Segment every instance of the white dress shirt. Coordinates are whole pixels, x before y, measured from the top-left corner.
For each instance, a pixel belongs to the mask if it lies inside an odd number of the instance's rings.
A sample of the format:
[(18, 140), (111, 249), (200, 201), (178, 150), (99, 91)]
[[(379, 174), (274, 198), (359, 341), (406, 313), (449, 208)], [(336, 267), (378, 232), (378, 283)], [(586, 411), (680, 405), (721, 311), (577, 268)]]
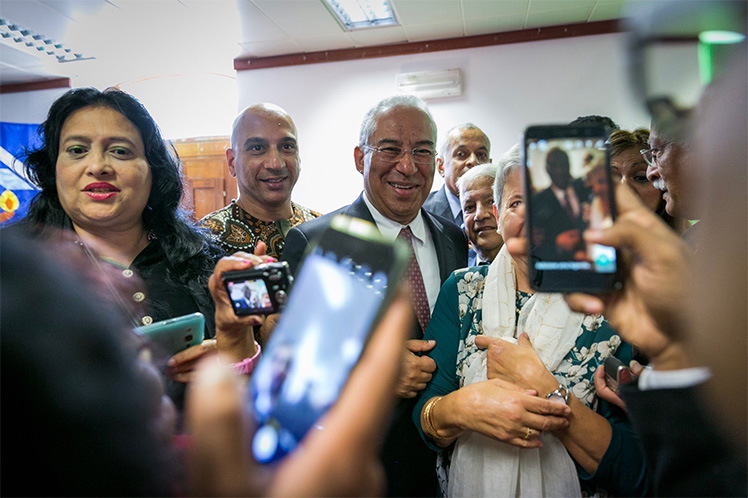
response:
[[(433, 239), (420, 210), (415, 219), (408, 224), (413, 234), (413, 245), (416, 256), (423, 278), (430, 310), (432, 313), (441, 287), (441, 281), (438, 260)], [(395, 240), (404, 226), (397, 222), (389, 219), (379, 212), (372, 204), (364, 191), (363, 198), (379, 230), (386, 239)]]

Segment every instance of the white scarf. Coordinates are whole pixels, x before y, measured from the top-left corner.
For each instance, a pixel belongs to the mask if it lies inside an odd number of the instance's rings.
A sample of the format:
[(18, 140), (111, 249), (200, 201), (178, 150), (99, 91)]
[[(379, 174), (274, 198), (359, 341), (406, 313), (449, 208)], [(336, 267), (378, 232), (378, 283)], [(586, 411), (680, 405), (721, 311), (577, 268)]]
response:
[[(562, 443), (552, 433), (542, 433), (540, 438), (544, 446), (536, 449), (522, 449), (473, 432), (467, 432), (456, 441), (450, 465), (447, 495), (456, 497), (471, 496), (524, 497), (541, 496), (582, 496), (575, 465)], [(553, 373), (574, 345), (580, 333), (584, 315), (571, 312), (560, 294), (534, 294), (521, 309), (515, 332), (516, 300), (513, 260), (504, 246), (491, 265), (485, 280), (482, 304), (482, 326), (484, 335), (506, 339), (514, 342), (523, 331), (527, 333), (536, 351), (547, 368)], [(472, 335), (464, 346), (471, 352), (469, 356), (477, 355), (481, 361), (464, 361), (462, 376), (466, 385), (486, 380), (486, 351), (476, 349)]]

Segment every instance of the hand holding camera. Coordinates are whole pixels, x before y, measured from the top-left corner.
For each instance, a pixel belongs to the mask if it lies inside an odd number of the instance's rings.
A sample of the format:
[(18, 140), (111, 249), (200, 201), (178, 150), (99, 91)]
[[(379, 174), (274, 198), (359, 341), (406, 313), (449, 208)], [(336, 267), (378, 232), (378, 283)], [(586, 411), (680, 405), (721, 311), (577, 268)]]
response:
[[(264, 316), (259, 313), (249, 314), (251, 313), (237, 314), (224, 281), (224, 274), (252, 272), (253, 269), (269, 263), (276, 264), (275, 258), (238, 252), (220, 259), (209, 281), (209, 289), (216, 305), (216, 336), (218, 340), (218, 351), (223, 353), (238, 361), (244, 358), (252, 357), (255, 351), (253, 327), (263, 324)], [(262, 300), (258, 301), (262, 304)]]

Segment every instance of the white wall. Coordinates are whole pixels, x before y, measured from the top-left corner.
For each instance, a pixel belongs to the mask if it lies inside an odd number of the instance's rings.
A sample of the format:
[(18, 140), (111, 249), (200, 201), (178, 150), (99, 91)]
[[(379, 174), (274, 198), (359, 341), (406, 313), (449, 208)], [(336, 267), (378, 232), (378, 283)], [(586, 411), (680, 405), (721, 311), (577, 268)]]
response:
[(59, 89), (39, 90), (40, 91), (0, 94), (0, 121), (5, 122), (25, 124), (38, 124), (45, 120), (50, 105), (58, 98), (68, 90), (63, 88)]
[[(299, 133), (302, 161), (302, 174), (294, 192), (294, 199), (307, 207), (326, 212), (351, 202), (362, 189), (362, 178), (354, 168), (353, 155), (361, 119), (368, 108), (382, 98), (395, 93), (395, 78), (398, 73), (460, 67), (463, 79), (463, 96), (432, 100), (429, 104), (442, 136), (451, 126), (467, 121), (474, 122), (488, 134), (492, 142), (492, 155), (495, 160), (515, 142), (528, 124), (568, 122), (581, 115), (594, 114), (608, 115), (626, 129), (649, 124), (644, 109), (631, 92), (625, 65), (625, 34), (603, 35), (384, 58), (238, 72), (235, 80), (229, 77), (203, 74), (171, 76), (120, 83), (122, 87), (140, 99), (152, 113), (167, 138), (182, 138), (230, 134), (231, 122), (238, 111), (251, 103), (272, 102), (284, 107), (295, 120)], [(42, 122), (49, 106), (64, 89), (0, 95), (0, 120), (23, 123)], [(433, 189), (439, 188), (443, 182), (437, 173)]]
[[(447, 51), (424, 54), (238, 72), (239, 108), (261, 101), (273, 102), (285, 108), (295, 120), (299, 134), (302, 162), (302, 174), (294, 192), (294, 200), (310, 208), (326, 212), (351, 202), (362, 189), (362, 180), (354, 166), (353, 149), (356, 144), (361, 120), (368, 108), (382, 98), (396, 93), (395, 78), (397, 73), (452, 68), (461, 68), (463, 80), (463, 96), (431, 100), (429, 104), (440, 131), (439, 137), (452, 126), (467, 121), (473, 122), (484, 130), (492, 141), (492, 155), (495, 160), (517, 141), (526, 125), (568, 122), (582, 115), (595, 114), (608, 115), (624, 128), (648, 125), (648, 119), (644, 109), (631, 92), (625, 65), (625, 37), (621, 33), (566, 39)], [(437, 173), (433, 188), (437, 189), (443, 183)]]

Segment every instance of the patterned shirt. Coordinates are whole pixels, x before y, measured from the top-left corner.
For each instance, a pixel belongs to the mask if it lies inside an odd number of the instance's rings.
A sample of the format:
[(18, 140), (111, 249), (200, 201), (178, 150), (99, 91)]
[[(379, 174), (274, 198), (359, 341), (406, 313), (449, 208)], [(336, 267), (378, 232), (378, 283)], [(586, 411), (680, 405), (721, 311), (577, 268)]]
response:
[(258, 240), (262, 240), (267, 246), (267, 255), (276, 258), (280, 258), (285, 244), (285, 236), (290, 229), (306, 221), (319, 217), (321, 213), (316, 212), (292, 202), (292, 214), (291, 218), (270, 222), (261, 220), (249, 214), (234, 201), (230, 205), (207, 215), (198, 224), (209, 230), (215, 242), (223, 248), (229, 254), (239, 251), (253, 253)]

